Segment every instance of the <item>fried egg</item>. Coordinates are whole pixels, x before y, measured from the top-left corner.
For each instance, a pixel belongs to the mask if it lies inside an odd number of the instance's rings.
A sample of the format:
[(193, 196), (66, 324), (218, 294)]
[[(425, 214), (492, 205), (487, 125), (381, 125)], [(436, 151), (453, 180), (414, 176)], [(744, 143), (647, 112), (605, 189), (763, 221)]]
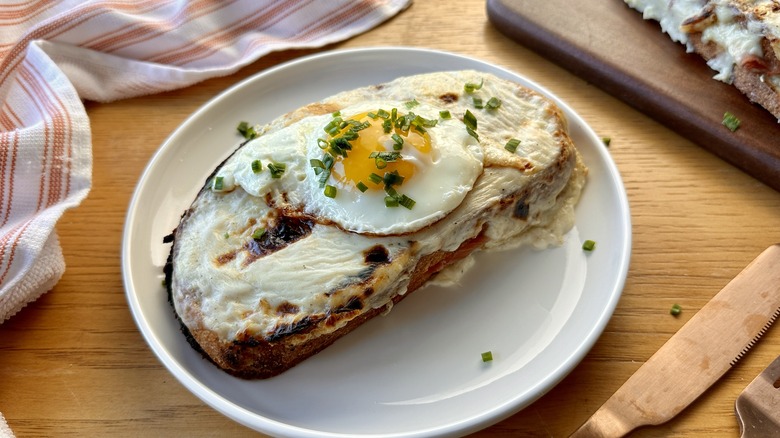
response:
[[(347, 106), (337, 112), (306, 117), (279, 130), (259, 137), (246, 144), (216, 175), (222, 182), (221, 190), (231, 190), (237, 187), (278, 207), (296, 210), (321, 221), (333, 223), (348, 231), (376, 235), (404, 234), (416, 231), (441, 219), (461, 203), (482, 171), (483, 153), (476, 138), (470, 135), (463, 122), (443, 113), (444, 109), (413, 101), (376, 101)], [(273, 172), (282, 166), (285, 170)]]

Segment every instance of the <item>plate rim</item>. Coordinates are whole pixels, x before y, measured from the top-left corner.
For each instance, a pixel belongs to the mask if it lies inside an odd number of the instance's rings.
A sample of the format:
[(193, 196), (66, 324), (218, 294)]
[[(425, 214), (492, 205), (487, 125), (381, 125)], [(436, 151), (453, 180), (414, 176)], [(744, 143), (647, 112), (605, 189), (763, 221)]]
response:
[[(310, 429), (272, 419), (231, 402), (200, 381), (165, 351), (165, 346), (144, 319), (131, 274), (131, 241), (140, 196), (145, 188), (145, 182), (158, 162), (179, 136), (202, 114), (218, 103), (255, 81), (260, 81), (281, 71), (332, 58), (397, 53), (431, 54), (476, 64), (500, 71), (506, 76), (522, 78), (526, 85), (554, 101), (566, 113), (570, 127), (574, 119), (592, 139), (599, 139), (595, 132), (576, 111), (545, 87), (512, 70), (481, 59), (454, 52), (428, 48), (393, 46), (378, 46), (323, 51), (290, 60), (257, 72), (219, 92), (187, 116), (165, 139), (151, 156), (139, 178), (128, 205), (122, 237), (121, 266), (125, 294), (134, 320), (148, 346), (167, 369), (181, 384), (208, 406), (237, 422), (258, 431), (277, 435), (300, 436), (344, 436), (344, 434)], [(613, 288), (595, 323), (578, 344), (579, 348), (547, 375), (545, 380), (537, 382), (528, 392), (534, 394), (531, 400), (519, 407), (518, 396), (470, 418), (409, 433), (399, 433), (391, 435), (409, 437), (472, 432), (509, 417), (535, 401), (555, 386), (579, 364), (600, 337), (612, 316), (624, 289), (630, 263), (632, 243), (631, 217), (627, 194), (617, 166), (605, 146), (599, 142), (596, 151), (609, 174), (616, 199), (622, 227), (619, 233), (624, 236)], [(380, 434), (348, 434), (355, 437), (378, 436)]]

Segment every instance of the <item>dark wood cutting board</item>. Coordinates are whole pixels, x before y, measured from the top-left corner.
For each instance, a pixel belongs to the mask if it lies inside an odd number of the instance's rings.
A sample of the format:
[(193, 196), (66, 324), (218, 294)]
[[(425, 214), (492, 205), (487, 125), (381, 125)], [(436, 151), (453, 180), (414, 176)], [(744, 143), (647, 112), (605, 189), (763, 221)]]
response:
[[(769, 112), (754, 104), (734, 88), (711, 78), (715, 74), (698, 55), (686, 53), (684, 46), (674, 42), (661, 30), (657, 22), (643, 20), (641, 13), (629, 8), (622, 0), (487, 0), (488, 17), (495, 27), (508, 36), (619, 98), (775, 189), (780, 191), (780, 124)], [(721, 124), (726, 111), (733, 113), (741, 120), (740, 128), (734, 133)]]

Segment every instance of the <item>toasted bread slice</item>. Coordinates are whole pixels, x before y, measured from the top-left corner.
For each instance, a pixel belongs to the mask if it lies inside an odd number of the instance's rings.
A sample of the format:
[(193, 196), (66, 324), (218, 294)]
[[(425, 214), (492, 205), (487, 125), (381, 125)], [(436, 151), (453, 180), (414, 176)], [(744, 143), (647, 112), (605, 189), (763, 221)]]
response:
[[(191, 344), (223, 370), (243, 378), (265, 378), (277, 375), (316, 353), (375, 316), (387, 313), (394, 305), (446, 269), (468, 259), (474, 251), (500, 249), (530, 244), (540, 247), (560, 243), (574, 221), (574, 209), (588, 172), (569, 136), (563, 114), (553, 102), (517, 84), (482, 72), (461, 71), (410, 76), (384, 84), (342, 93), (288, 114), (259, 129), (265, 137), (299, 126), (298, 122), (311, 116), (332, 113), (368, 99), (432, 105), (449, 114), (457, 123), (442, 123), (442, 129), (462, 129), (480, 151), (482, 168), (458, 205), (431, 222), (406, 231), (385, 233), (355, 232), (329, 218), (312, 214), (310, 209), (290, 207), (296, 193), (257, 196), (238, 184), (230, 190), (214, 190), (214, 176), (233, 166), (241, 153), (235, 153), (210, 177), (172, 235), (173, 243), (166, 272), (170, 300)], [(485, 99), (498, 96), (501, 107), (475, 109), (473, 97)], [(480, 125), (475, 132), (468, 132), (461, 122), (467, 111), (475, 113)], [(515, 151), (508, 151), (505, 143), (514, 138), (520, 141)], [(464, 84), (482, 84), (481, 88), (464, 92)], [(308, 170), (299, 183), (316, 176)], [(255, 139), (238, 150), (253, 147)], [(260, 223), (264, 224), (262, 234), (256, 232)]]
[(732, 84), (753, 102), (762, 106), (780, 120), (780, 6), (776, 1), (742, 0), (677, 1), (671, 0), (625, 0), (628, 5), (642, 12), (645, 18), (659, 21), (663, 30), (674, 40), (686, 45), (689, 51), (694, 51), (703, 57), (709, 66), (718, 72), (713, 78)]

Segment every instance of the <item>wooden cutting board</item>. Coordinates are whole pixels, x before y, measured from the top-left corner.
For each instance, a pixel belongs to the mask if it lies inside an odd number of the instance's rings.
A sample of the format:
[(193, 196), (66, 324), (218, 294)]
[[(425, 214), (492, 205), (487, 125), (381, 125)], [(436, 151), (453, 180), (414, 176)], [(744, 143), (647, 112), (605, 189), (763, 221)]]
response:
[[(684, 46), (671, 40), (655, 21), (644, 21), (640, 13), (630, 8), (621, 0), (487, 0), (488, 19), (503, 33), (633, 106), (775, 189), (780, 191), (780, 124), (769, 112), (751, 102), (733, 87), (711, 78), (715, 74), (698, 55), (686, 53)], [(741, 119), (740, 129), (733, 133), (721, 124), (726, 110)]]

